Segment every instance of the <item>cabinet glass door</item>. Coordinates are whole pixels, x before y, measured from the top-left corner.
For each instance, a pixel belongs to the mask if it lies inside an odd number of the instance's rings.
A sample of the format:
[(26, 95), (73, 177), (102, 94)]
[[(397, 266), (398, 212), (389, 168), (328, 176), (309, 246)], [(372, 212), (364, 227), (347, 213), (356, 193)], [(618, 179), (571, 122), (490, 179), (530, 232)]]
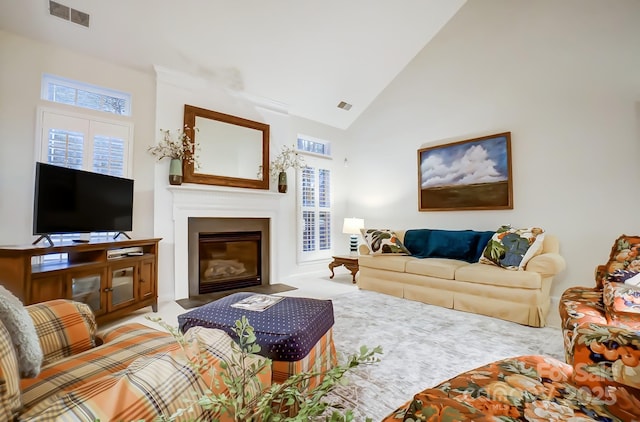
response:
[(102, 278), (101, 274), (92, 274), (88, 275), (71, 276), (72, 296), (72, 300), (85, 303), (90, 306), (93, 312), (97, 314), (102, 311), (101, 296), (101, 282)]
[(134, 300), (134, 266), (126, 267), (112, 270), (111, 279), (111, 306), (114, 307)]

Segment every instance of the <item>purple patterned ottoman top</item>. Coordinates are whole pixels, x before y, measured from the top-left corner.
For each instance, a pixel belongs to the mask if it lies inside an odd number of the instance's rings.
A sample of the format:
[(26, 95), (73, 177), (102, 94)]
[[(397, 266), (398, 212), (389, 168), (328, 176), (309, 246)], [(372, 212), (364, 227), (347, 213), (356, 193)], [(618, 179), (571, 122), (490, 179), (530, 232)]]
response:
[(257, 342), (261, 347), (260, 355), (279, 361), (298, 361), (305, 357), (313, 347), (320, 339), (334, 324), (333, 306), (331, 300), (320, 300), (307, 298), (287, 297), (265, 310), (260, 312), (236, 308), (229, 306), (255, 293), (240, 292), (230, 295), (178, 316), (179, 328), (184, 334), (190, 327), (198, 326), (221, 329), (234, 337), (233, 330), (236, 321), (244, 314), (255, 331)]

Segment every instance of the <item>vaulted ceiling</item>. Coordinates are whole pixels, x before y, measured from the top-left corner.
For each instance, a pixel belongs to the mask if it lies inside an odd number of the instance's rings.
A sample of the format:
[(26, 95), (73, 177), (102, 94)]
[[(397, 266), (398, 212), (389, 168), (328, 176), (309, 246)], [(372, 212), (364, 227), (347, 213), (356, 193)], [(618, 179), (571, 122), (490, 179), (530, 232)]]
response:
[[(154, 65), (189, 73), (266, 102), (278, 104), (292, 114), (340, 128), (347, 128), (464, 4), (465, 0), (294, 0), (57, 0), (61, 4), (89, 15), (89, 28), (49, 14), (49, 0), (0, 0), (0, 28), (26, 37), (65, 47), (71, 50), (151, 73)], [(353, 105), (349, 111), (336, 107), (343, 101)]]

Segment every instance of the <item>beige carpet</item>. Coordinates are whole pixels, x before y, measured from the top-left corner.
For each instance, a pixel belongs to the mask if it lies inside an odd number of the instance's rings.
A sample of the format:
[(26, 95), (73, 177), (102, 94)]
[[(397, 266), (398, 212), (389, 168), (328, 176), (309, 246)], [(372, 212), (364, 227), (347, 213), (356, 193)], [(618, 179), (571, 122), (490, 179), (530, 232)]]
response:
[(564, 360), (561, 330), (553, 328), (533, 328), (497, 319), (420, 303), (368, 291), (361, 290), (333, 298), (335, 319), (334, 332), (335, 343), (339, 354), (354, 354), (361, 345), (372, 347), (381, 345), (384, 353), (379, 364), (358, 368), (349, 376), (350, 384), (336, 389), (332, 399), (355, 410), (355, 421), (364, 421), (367, 416), (379, 421), (424, 388), (431, 387), (456, 375), (496, 360), (519, 355), (542, 354)]

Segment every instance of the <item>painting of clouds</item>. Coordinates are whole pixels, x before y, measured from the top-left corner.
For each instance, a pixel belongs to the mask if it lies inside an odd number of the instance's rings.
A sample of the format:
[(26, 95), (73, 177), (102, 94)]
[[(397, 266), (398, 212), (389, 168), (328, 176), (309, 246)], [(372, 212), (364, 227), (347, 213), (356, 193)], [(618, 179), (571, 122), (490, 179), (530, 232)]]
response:
[(510, 132), (509, 132), (437, 146), (420, 149), (418, 153), (419, 188), (419, 211), (500, 209), (513, 209), (510, 150)]

